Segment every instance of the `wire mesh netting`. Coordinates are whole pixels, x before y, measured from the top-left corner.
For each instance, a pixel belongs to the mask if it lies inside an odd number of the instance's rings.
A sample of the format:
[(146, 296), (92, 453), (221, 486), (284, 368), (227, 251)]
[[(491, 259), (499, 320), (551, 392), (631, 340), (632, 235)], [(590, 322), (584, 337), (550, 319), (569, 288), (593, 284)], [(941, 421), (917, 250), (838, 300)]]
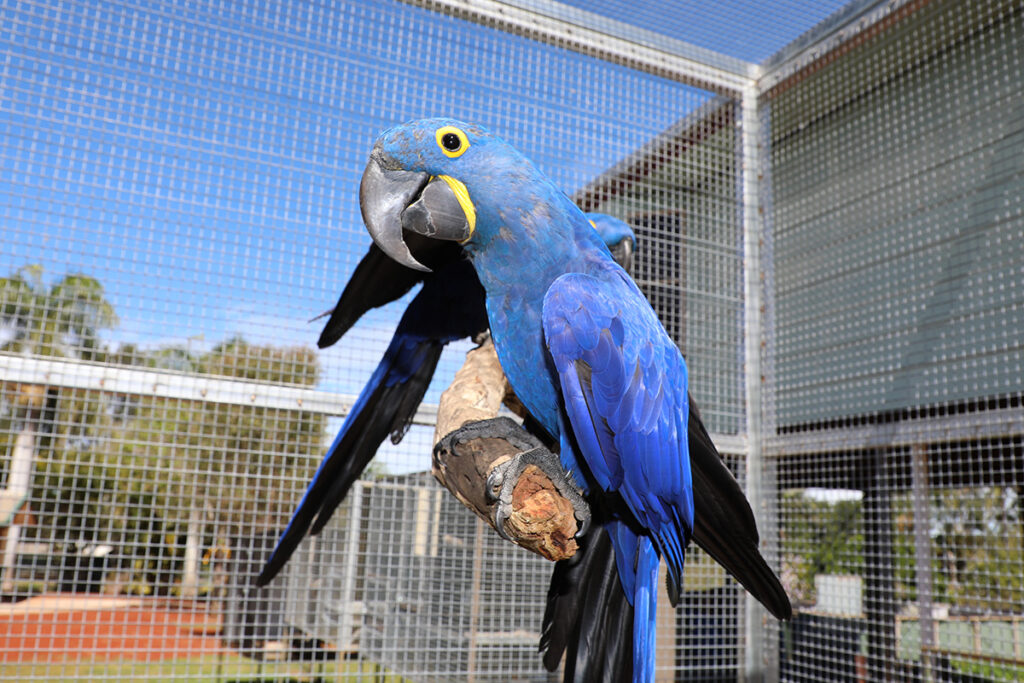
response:
[(779, 494), (782, 562), (794, 598), (808, 605), (792, 626), (792, 656), (784, 657), (783, 677), (802, 680), (851, 679), (1015, 680), (1023, 674), (1019, 630), (1024, 609), (1019, 399), (1021, 384), (1021, 187), (1021, 14), (1010, 4), (932, 3), (886, 17), (829, 63), (807, 60), (781, 75), (763, 97), (770, 114), (772, 276), (774, 293), (770, 332), (772, 456)]
[(449, 344), (412, 426), (398, 443), (387, 442), (321, 534), (304, 541), (279, 578), (261, 590), (253, 582), (341, 424), (382, 356), (409, 297), (370, 312), (333, 347), (317, 350), (318, 315), (332, 306), (370, 243), (359, 212), (358, 181), (377, 133), (410, 118), (445, 115), (486, 125), (529, 157), (583, 209), (622, 217), (638, 234), (634, 277), (687, 359), (691, 390), (713, 439), (753, 503), (765, 552), (797, 608), (790, 622), (771, 620), (706, 553), (688, 551), (681, 607), (659, 609), (658, 680), (1018, 680), (1024, 677), (1024, 211), (1024, 11), (1012, 1), (663, 3), (433, 0), (421, 2), (11, 2), (0, 3), (0, 212), (0, 680), (562, 680), (536, 654), (552, 564), (504, 541), (435, 482), (429, 473), (436, 402), (472, 343)]

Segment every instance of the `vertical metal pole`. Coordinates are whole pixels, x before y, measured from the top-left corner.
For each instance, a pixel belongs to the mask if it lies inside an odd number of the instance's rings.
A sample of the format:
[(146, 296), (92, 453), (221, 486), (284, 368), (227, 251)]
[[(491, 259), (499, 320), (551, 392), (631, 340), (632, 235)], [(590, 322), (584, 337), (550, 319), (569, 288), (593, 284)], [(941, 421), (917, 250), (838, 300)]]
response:
[(867, 634), (867, 675), (872, 680), (889, 681), (894, 679), (895, 647), (895, 613), (893, 569), (894, 565), (893, 526), (891, 503), (892, 488), (891, 473), (887, 465), (890, 458), (896, 459), (897, 455), (888, 449), (880, 447), (865, 458), (859, 482), (863, 492), (865, 578), (864, 587), (864, 606)]
[(476, 518), (475, 534), (473, 550), (472, 578), (471, 583), (471, 598), (468, 640), (468, 650), (467, 683), (473, 683), (478, 680), (477, 676), (478, 634), (481, 605), (481, 592), (483, 568), (483, 556), (485, 525), (481, 519)]
[(912, 491), (915, 549), (918, 614), (921, 656), (921, 680), (931, 682), (933, 678), (934, 622), (932, 616), (933, 592), (931, 565), (930, 516), (930, 488), (928, 468), (928, 450), (925, 444), (915, 444), (912, 448)]
[[(761, 160), (758, 101), (758, 90), (755, 82), (743, 90), (741, 102), (741, 135), (743, 247), (744, 286), (745, 394), (747, 449), (747, 497), (756, 517), (762, 511), (762, 383), (761, 352), (763, 337), (763, 320), (761, 259), (762, 220), (759, 196), (761, 176)], [(763, 608), (751, 595), (745, 594), (744, 627), (745, 641), (743, 679), (751, 683), (758, 683), (764, 679), (764, 653), (765, 645)]]
[[(365, 610), (361, 608), (357, 614), (356, 606), (364, 607), (366, 597), (359, 601), (355, 599), (356, 576), (359, 566), (360, 532), (365, 482), (357, 480), (351, 490), (348, 525), (345, 541), (345, 558), (340, 597), (342, 613), (341, 619), (342, 633), (345, 639), (342, 645), (345, 649), (351, 647), (355, 639), (356, 624), (360, 623)], [(318, 608), (323, 609), (322, 601)]]
[(186, 540), (183, 561), (183, 573), (180, 585), (180, 590), (183, 597), (195, 598), (198, 594), (199, 580), (200, 550), (202, 531), (202, 516), (201, 511), (197, 506), (197, 501), (191, 499), (190, 504), (189, 516), (186, 529)]
[[(19, 506), (28, 493), (30, 487), (35, 453), (36, 439), (41, 412), (41, 408), (30, 404), (26, 413), (23, 424), (14, 442), (9, 468), (6, 492), (19, 500)], [(17, 563), (18, 547), (20, 540), (20, 525), (14, 523), (18, 508), (12, 510), (11, 522), (7, 528), (3, 546), (2, 570), (3, 574), (2, 585), (2, 592), (11, 593), (14, 589), (14, 571)], [(32, 401), (37, 401), (41, 406), (45, 392), (44, 387), (30, 386), (26, 392), (31, 391)]]

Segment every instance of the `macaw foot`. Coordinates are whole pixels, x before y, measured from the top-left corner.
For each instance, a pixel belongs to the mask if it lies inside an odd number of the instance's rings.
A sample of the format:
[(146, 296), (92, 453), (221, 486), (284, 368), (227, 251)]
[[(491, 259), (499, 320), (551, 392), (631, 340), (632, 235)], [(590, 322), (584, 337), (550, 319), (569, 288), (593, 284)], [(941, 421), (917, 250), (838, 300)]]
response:
[(585, 532), (590, 522), (590, 510), (578, 486), (569, 477), (562, 466), (559, 458), (541, 445), (528, 451), (521, 452), (511, 458), (494, 466), (487, 478), (487, 489), (489, 497), (496, 503), (495, 515), (496, 529), (507, 540), (514, 541), (507, 532), (507, 523), (520, 507), (516, 494), (524, 486), (523, 477), (531, 474), (529, 467), (537, 468), (553, 484), (560, 495), (572, 505), (574, 515), (578, 524), (577, 535)]
[(448, 447), (467, 443), (479, 439), (501, 439), (516, 448), (520, 452), (534, 449), (542, 446), (541, 442), (513, 419), (504, 416), (470, 422), (448, 434), (439, 442), (438, 447), (448, 443)]
[(552, 560), (564, 559), (573, 555), (578, 547), (574, 537), (589, 524), (590, 514), (589, 507), (575, 484), (564, 471), (558, 457), (546, 449), (538, 440), (510, 418), (500, 417), (468, 423), (443, 437), (434, 448), (433, 469), (435, 477), (463, 503), (496, 529), (502, 537)]

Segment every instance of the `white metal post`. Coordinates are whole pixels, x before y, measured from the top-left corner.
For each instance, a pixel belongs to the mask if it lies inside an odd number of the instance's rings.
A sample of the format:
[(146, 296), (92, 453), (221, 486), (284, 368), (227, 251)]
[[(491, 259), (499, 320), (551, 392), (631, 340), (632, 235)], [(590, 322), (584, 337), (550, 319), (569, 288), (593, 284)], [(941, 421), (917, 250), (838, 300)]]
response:
[[(36, 436), (41, 408), (41, 403), (46, 392), (40, 389), (38, 396), (30, 400), (22, 426), (13, 445), (6, 488), (1, 492), (13, 502), (9, 524), (3, 537), (5, 541), (2, 562), (2, 581), (0, 589), (8, 594), (14, 590), (14, 571), (17, 563), (18, 547), (20, 540), (20, 525), (13, 523), (23, 500), (28, 496), (31, 484)], [(33, 404), (35, 398), (39, 400), (40, 404)]]
[[(746, 494), (756, 518), (762, 519), (762, 381), (761, 356), (763, 325), (761, 253), (762, 227), (760, 200), (761, 160), (758, 101), (758, 87), (753, 85), (742, 90), (741, 105), (741, 130), (742, 195), (744, 291), (744, 364), (747, 452)], [(758, 682), (764, 680), (764, 610), (754, 597), (745, 593), (744, 625), (745, 639), (743, 678), (749, 682)]]

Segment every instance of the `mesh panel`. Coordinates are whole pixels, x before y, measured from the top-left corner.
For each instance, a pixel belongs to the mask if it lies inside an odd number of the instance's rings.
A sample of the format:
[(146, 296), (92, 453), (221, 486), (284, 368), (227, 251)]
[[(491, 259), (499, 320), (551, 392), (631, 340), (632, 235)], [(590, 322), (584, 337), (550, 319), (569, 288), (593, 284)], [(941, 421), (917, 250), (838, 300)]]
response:
[(380, 359), (408, 298), (366, 315), (334, 349), (314, 349), (321, 322), (307, 322), (331, 306), (367, 247), (356, 191), (371, 143), (382, 129), (408, 119), (446, 114), (486, 125), (525, 153), (584, 209), (625, 218), (638, 233), (636, 280), (687, 358), (691, 390), (714, 440), (755, 504), (765, 557), (778, 568), (798, 613), (787, 625), (765, 620), (734, 580), (697, 548), (688, 553), (682, 607), (659, 610), (658, 680), (1017, 680), (1024, 676), (1024, 426), (1021, 420), (1024, 232), (1023, 14), (1015, 2), (772, 2), (672, 3), (423, 0), (415, 2), (4, 2), (0, 34), (0, 543), (0, 680), (561, 680), (543, 669), (536, 648), (551, 565), (500, 540), (428, 476), (434, 405), (470, 344), (447, 349), (413, 426), (399, 445), (388, 442), (320, 536), (306, 540), (269, 590), (252, 583), (348, 410)]
[[(964, 13), (958, 5), (918, 12), (861, 46), (847, 59), (812, 75), (795, 75), (771, 91), (777, 335), (778, 423), (785, 428), (826, 420), (1018, 393), (1020, 388), (1020, 292), (1014, 285), (1014, 264), (1019, 262), (1020, 138), (1019, 73), (1006, 59), (1020, 39), (1019, 21), (992, 11)], [(893, 43), (917, 31), (924, 44), (892, 49)], [(806, 255), (827, 248), (827, 258), (807, 259)]]
[[(544, 676), (536, 648), (550, 566), (487, 534), (481, 547), (474, 519), (422, 473), (429, 468), (429, 410), (399, 446), (385, 446), (367, 481), (316, 540), (304, 542), (284, 575), (264, 592), (251, 583), (352, 400), (376, 365), (404, 304), (370, 314), (333, 350), (312, 350), (320, 326), (306, 321), (331, 306), (368, 243), (357, 206), (357, 185), (371, 142), (381, 129), (410, 118), (444, 113), (488, 125), (524, 151), (569, 193), (580, 192), (710, 98), (708, 92), (445, 14), (394, 3), (293, 4), (23, 3), (6, 6), (3, 29), (3, 327), (3, 449), (9, 504), (4, 594), (18, 601), (2, 626), (9, 638), (3, 677), (210, 678), (291, 677), (317, 670), (340, 678), (371, 675), (447, 680), (470, 676), (504, 680)], [(467, 347), (461, 344), (443, 359), (426, 401), (435, 402)], [(657, 273), (667, 319), (685, 283)], [(679, 226), (650, 225), (650, 240), (678, 239)], [(622, 211), (652, 211), (652, 201), (631, 201)], [(667, 187), (658, 190), (657, 208), (675, 204)]]
[(766, 407), (775, 436), (768, 438), (779, 488), (782, 571), (801, 612), (785, 632), (781, 677), (785, 680), (1018, 680), (1024, 673), (1019, 631), (1024, 608), (1020, 441), (1022, 258), (1022, 88), (1019, 55), (1024, 34), (1020, 10), (1011, 3), (937, 3), (879, 12), (874, 28), (844, 41), (826, 38), (827, 56), (793, 58), (762, 95), (771, 131), (764, 136), (771, 151), (769, 280), (773, 283), (768, 357), (774, 390)]

